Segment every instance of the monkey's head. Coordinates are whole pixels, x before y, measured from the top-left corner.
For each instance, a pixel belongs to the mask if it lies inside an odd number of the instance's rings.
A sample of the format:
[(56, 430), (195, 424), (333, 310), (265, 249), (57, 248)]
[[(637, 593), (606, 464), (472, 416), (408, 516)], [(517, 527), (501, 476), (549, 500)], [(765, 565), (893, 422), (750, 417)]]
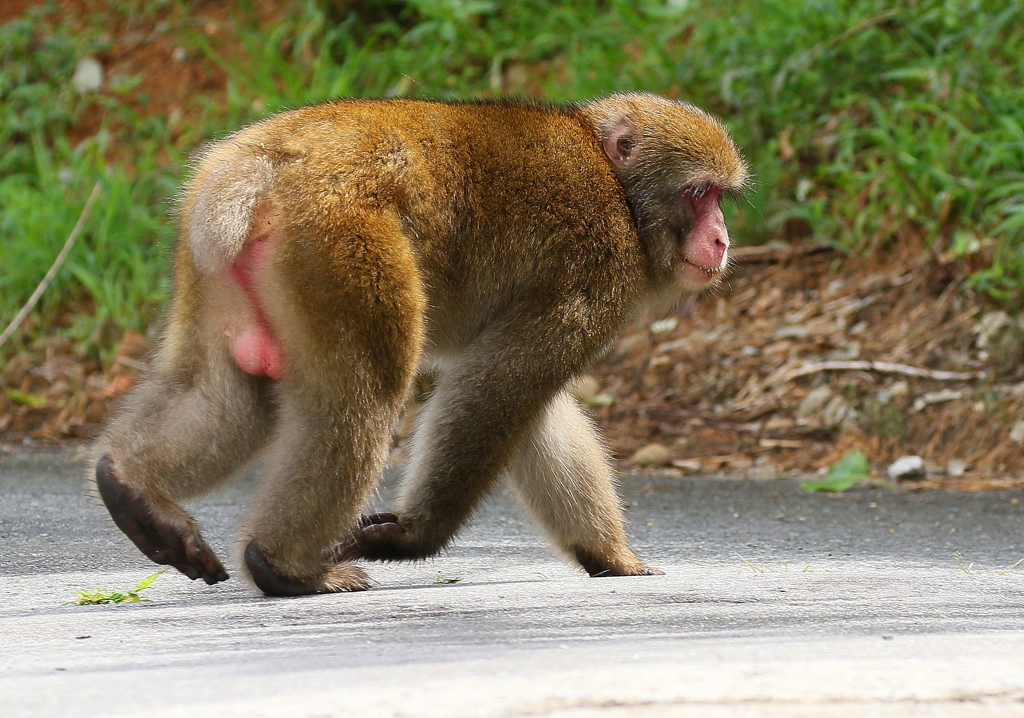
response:
[(729, 237), (720, 205), (723, 195), (742, 193), (749, 179), (749, 170), (727, 130), (716, 119), (695, 106), (645, 93), (616, 94), (581, 107), (626, 193), (648, 252), (651, 274), (657, 282), (668, 282), (687, 290), (700, 290), (720, 282), (728, 265)]

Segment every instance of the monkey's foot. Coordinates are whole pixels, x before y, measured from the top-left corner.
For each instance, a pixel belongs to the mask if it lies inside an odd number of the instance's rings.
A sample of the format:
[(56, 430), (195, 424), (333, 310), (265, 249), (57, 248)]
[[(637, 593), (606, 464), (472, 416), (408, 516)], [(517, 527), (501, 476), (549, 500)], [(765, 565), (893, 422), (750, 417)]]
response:
[(591, 577), (622, 576), (664, 575), (664, 572), (659, 569), (647, 566), (635, 560), (618, 562), (599, 557), (593, 553), (582, 548), (576, 547), (574, 553), (577, 560)]
[(357, 527), (340, 543), (331, 552), (332, 559), (339, 561), (349, 561), (357, 559), (376, 561), (422, 560), (436, 554), (441, 547), (437, 547), (432, 543), (423, 541), (416, 532), (411, 530), (410, 522), (392, 513), (382, 513), (362, 516)]
[(220, 561), (202, 537), (193, 519), (181, 508), (171, 503), (159, 505), (119, 479), (114, 471), (112, 458), (105, 454), (96, 464), (96, 484), (101, 497), (115, 523), (144, 554), (156, 563), (172, 566), (191, 579), (201, 578), (210, 585), (227, 580), (229, 576)]
[(324, 565), (320, 574), (300, 579), (283, 576), (273, 568), (262, 550), (255, 541), (250, 541), (244, 552), (244, 560), (255, 584), (267, 596), (297, 596), (315, 594), (365, 590), (370, 588), (370, 582), (366, 574), (359, 567), (344, 563), (328, 563)]

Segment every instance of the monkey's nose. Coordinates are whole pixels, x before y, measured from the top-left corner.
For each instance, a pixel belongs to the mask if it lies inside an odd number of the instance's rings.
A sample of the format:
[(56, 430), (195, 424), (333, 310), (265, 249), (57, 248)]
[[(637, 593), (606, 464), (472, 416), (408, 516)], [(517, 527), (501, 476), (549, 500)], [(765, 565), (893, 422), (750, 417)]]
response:
[(729, 239), (727, 235), (716, 236), (712, 247), (712, 254), (715, 266), (721, 267), (725, 260), (726, 253), (730, 245)]

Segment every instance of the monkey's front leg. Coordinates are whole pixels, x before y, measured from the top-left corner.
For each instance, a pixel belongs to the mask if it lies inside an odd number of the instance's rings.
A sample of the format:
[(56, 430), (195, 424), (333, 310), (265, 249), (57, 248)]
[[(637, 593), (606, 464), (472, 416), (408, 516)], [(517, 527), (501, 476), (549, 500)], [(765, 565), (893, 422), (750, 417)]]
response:
[(194, 520), (174, 502), (169, 501), (164, 505), (148, 499), (140, 491), (117, 478), (110, 455), (103, 455), (96, 464), (96, 486), (115, 523), (147, 557), (156, 563), (173, 566), (191, 579), (201, 578), (209, 585), (228, 579), (228, 574), (215, 554), (203, 538)]
[(547, 351), (529, 338), (537, 336), (542, 318), (511, 323), (492, 328), (465, 351), (455, 366), (443, 373), (423, 411), (413, 445), (411, 459), (395, 513), (367, 516), (334, 551), (340, 559), (413, 560), (431, 557), (447, 545), (508, 465), (510, 458), (551, 399), (574, 369), (575, 359), (559, 356), (557, 347)]
[(521, 443), (509, 467), (508, 476), (511, 484), (536, 521), (563, 553), (576, 561), (592, 576), (633, 576), (662, 574), (660, 570), (644, 565), (628, 547), (620, 501), (615, 489), (614, 475), (608, 454), (593, 426), (576, 401), (567, 391), (562, 391), (550, 402), (543, 415), (533, 426), (529, 437)]

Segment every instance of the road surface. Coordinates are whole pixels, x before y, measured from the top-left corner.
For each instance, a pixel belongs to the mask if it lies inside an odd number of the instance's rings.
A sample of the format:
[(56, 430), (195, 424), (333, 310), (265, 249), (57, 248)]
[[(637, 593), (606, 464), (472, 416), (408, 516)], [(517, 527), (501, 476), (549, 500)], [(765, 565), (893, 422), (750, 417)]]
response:
[[(0, 716), (439, 716), (553, 716), (564, 718), (639, 716), (857, 716), (1024, 716), (1024, 564), (1009, 568), (1024, 557), (1024, 492), (952, 493), (857, 489), (842, 495), (805, 494), (794, 480), (765, 481), (629, 476), (622, 479), (634, 547), (644, 560), (665, 570), (665, 576), (591, 579), (554, 555), (508, 494), (499, 492), (446, 554), (421, 565), (368, 565), (376, 586), (367, 592), (291, 599), (262, 599), (237, 577), (211, 588), (169, 571), (144, 592), (150, 603), (80, 607), (63, 606), (80, 589), (126, 589), (156, 569), (114, 528), (101, 507), (82, 490), (83, 461), (76, 451), (18, 447), (0, 448)], [(251, 491), (252, 475), (245, 475), (192, 507), (215, 549), (236, 567), (232, 536)], [(389, 506), (386, 486), (377, 507)]]

